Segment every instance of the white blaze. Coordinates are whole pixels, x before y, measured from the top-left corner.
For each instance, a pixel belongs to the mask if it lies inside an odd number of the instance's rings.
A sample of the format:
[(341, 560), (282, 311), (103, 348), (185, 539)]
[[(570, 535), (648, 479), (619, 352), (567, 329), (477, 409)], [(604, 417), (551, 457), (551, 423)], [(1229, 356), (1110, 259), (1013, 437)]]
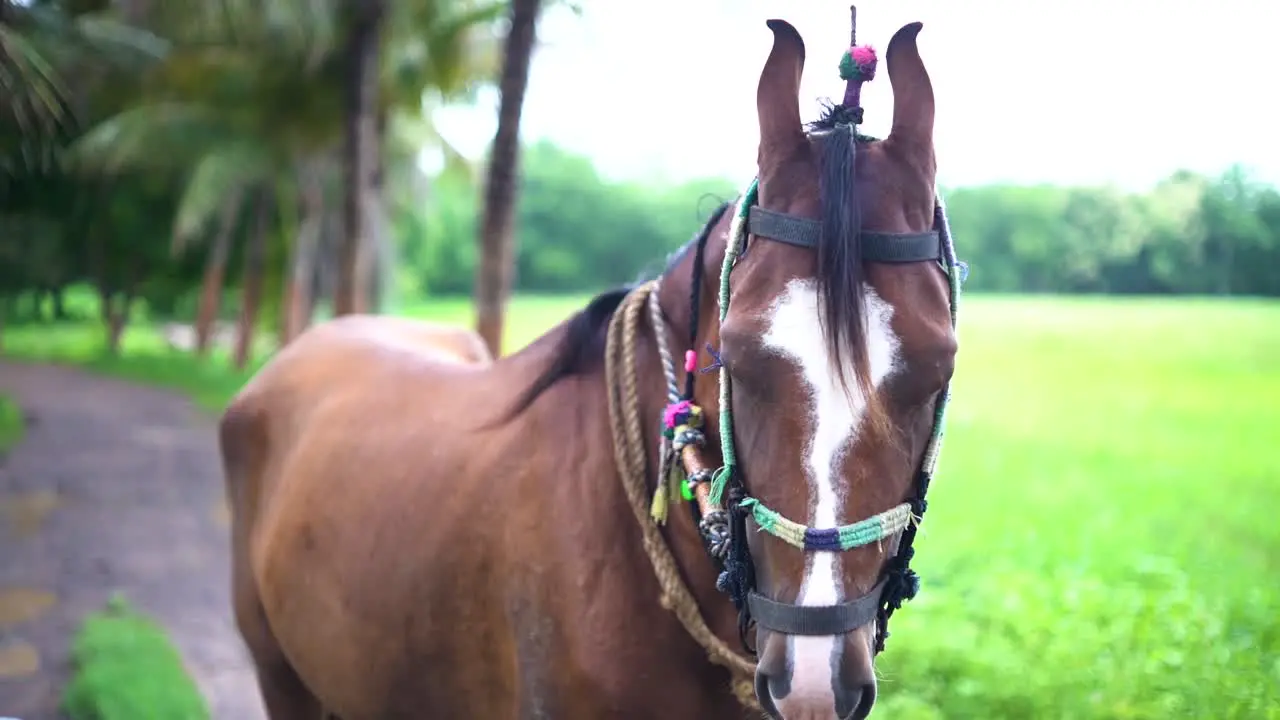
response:
[[(832, 528), (845, 521), (839, 514), (847, 491), (837, 472), (843, 455), (858, 435), (867, 403), (853, 380), (854, 373), (847, 354), (845, 372), (851, 386), (846, 394), (833, 368), (819, 321), (819, 305), (816, 282), (812, 279), (795, 279), (789, 282), (769, 312), (768, 327), (763, 339), (766, 347), (783, 355), (796, 364), (807, 387), (812, 433), (804, 447), (805, 473), (810, 485), (811, 513), (805, 524), (815, 528)], [(793, 636), (790, 641), (792, 671), (790, 700), (813, 699), (833, 696), (831, 659), (835, 643), (835, 636)], [(877, 389), (894, 368), (900, 343), (889, 325), (894, 310), (868, 286), (864, 286), (867, 327), (866, 337), (871, 385)], [(805, 573), (796, 603), (806, 606), (831, 605), (842, 600), (835, 552), (807, 553)]]

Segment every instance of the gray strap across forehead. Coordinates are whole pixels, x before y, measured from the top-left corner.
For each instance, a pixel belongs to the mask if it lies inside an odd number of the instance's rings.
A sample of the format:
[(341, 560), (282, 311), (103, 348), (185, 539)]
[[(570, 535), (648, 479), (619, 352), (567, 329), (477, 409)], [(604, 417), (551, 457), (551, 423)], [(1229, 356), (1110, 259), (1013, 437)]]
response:
[[(859, 236), (862, 256), (866, 261), (888, 263), (903, 263), (936, 260), (942, 258), (942, 245), (938, 231), (934, 230), (929, 232), (900, 234), (862, 231)], [(816, 248), (821, 234), (821, 225), (819, 221), (771, 211), (758, 206), (753, 206), (749, 209), (748, 230), (751, 234), (803, 248)]]

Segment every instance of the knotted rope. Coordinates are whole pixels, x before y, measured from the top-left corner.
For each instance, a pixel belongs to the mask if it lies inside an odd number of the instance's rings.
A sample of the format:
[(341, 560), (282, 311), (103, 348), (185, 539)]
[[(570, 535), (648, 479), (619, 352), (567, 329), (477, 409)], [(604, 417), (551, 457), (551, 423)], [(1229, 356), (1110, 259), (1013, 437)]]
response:
[(626, 296), (611, 320), (608, 330), (605, 355), (608, 404), (616, 467), (625, 494), (642, 532), (643, 546), (658, 579), (661, 605), (674, 613), (689, 635), (705, 650), (710, 661), (730, 670), (733, 693), (741, 703), (752, 711), (762, 712), (754, 693), (755, 664), (738, 654), (712, 632), (701, 615), (695, 599), (681, 577), (679, 568), (656, 523), (652, 521), (647, 497), (648, 460), (638, 399), (637, 360), (638, 323), (647, 302), (658, 286), (655, 280), (639, 286)]

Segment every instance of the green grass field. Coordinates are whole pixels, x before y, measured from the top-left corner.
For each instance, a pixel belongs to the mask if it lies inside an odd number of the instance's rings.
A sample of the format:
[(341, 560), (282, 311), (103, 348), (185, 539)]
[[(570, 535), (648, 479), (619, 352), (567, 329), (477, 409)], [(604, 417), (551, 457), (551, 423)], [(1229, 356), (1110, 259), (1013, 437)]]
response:
[(925, 583), (921, 596), (895, 620), (894, 635), (881, 665), (887, 718), (1280, 718), (1280, 491), (1280, 464), (1273, 453), (1280, 410), (1280, 303), (1205, 301), (972, 299), (961, 308), (961, 347), (946, 443), (917, 560)]
[[(1251, 301), (965, 297), (961, 313), (961, 345), (946, 444), (916, 558), (925, 589), (893, 622), (893, 637), (880, 663), (882, 700), (877, 716), (914, 720), (941, 718), (1280, 718), (1280, 464), (1272, 450), (1280, 423), (1280, 303)], [(80, 328), (41, 352), (31, 329), (16, 328), (6, 335), (6, 346), (20, 356), (68, 358), (105, 371), (186, 389), (215, 408), (245, 377), (161, 352), (145, 332), (132, 335), (129, 358), (102, 361)], [(507, 346), (517, 348), (583, 304), (584, 298), (518, 299), (510, 314)], [(408, 314), (455, 322), (470, 322), (470, 304), (459, 300), (406, 308)]]

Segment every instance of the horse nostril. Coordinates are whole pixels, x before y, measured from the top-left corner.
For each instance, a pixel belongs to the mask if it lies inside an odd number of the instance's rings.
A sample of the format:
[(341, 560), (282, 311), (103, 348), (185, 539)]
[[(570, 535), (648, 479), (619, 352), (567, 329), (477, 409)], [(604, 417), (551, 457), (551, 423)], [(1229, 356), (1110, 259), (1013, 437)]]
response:
[(838, 716), (843, 720), (865, 720), (870, 714), (875, 702), (877, 689), (875, 683), (867, 683), (843, 689), (837, 694), (837, 702)]

